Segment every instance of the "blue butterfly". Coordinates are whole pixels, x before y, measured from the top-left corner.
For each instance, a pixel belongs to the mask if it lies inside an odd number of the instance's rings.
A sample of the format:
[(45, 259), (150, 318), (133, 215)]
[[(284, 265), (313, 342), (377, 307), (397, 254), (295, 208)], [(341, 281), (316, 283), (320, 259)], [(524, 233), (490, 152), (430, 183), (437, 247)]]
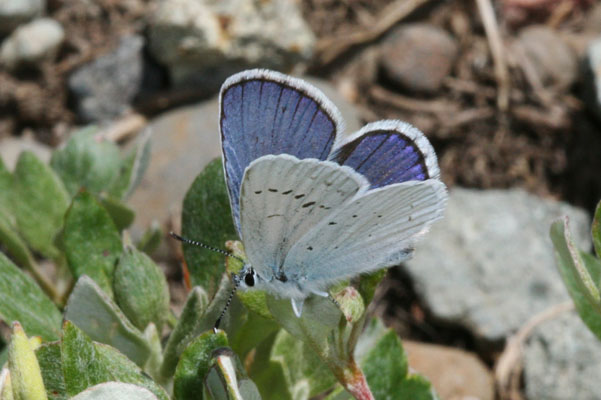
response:
[(302, 80), (269, 70), (253, 69), (230, 76), (220, 90), (220, 130), (225, 175), (235, 226), (244, 245), (248, 261), (235, 279), (236, 285), (260, 289), (291, 300), (294, 313), (300, 317), (304, 300), (311, 294), (327, 296), (327, 289), (333, 284), (357, 275), (396, 265), (410, 257), (415, 243), (443, 213), (447, 197), (445, 185), (440, 181), (436, 155), (430, 143), (418, 129), (402, 121), (386, 120), (368, 124), (352, 135), (343, 134), (343, 121), (335, 105), (319, 90)]

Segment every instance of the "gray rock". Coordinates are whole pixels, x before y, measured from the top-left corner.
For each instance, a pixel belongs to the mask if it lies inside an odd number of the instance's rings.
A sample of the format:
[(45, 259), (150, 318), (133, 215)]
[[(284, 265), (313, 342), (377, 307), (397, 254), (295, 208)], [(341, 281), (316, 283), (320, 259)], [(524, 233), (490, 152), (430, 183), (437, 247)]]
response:
[(68, 82), (69, 88), (75, 99), (78, 115), (82, 121), (87, 122), (108, 120), (119, 116), (127, 111), (135, 97), (145, 90), (149, 90), (153, 87), (147, 87), (148, 82), (158, 87), (160, 83), (158, 79), (145, 79), (148, 73), (157, 75), (150, 65), (145, 62), (143, 54), (144, 40), (143, 36), (134, 35), (123, 37), (116, 49), (77, 69), (70, 77)]
[(3, 42), (0, 51), (0, 63), (8, 69), (12, 70), (24, 65), (33, 66), (44, 60), (50, 60), (55, 57), (64, 39), (65, 35), (63, 28), (58, 22), (50, 18), (40, 18), (19, 27)]
[(586, 212), (563, 203), (539, 198), (519, 189), (481, 191), (456, 188), (451, 190), (448, 206), (443, 220), (437, 223), (416, 248), (415, 255), (404, 267), (415, 283), (415, 289), (435, 318), (465, 327), (483, 341), (497, 342), (506, 338), (520, 327), (533, 315), (556, 303), (564, 301), (569, 298), (555, 265), (553, 249), (549, 235), (550, 225), (554, 219), (564, 215), (569, 215), (576, 243), (583, 249), (590, 248), (590, 221)]
[(517, 55), (524, 70), (530, 74), (535, 75), (543, 86), (555, 86), (561, 88), (569, 88), (578, 79), (578, 64), (576, 55), (574, 51), (555, 30), (543, 25), (538, 26), (534, 25), (526, 28), (521, 31), (517, 39), (511, 46), (512, 52)]
[(591, 42), (588, 48), (586, 58), (584, 62), (584, 80), (583, 84), (585, 101), (587, 105), (598, 117), (601, 122), (601, 36)]
[(177, 86), (193, 84), (210, 92), (216, 91), (226, 77), (245, 68), (258, 66), (275, 69), (288, 69), (295, 64), (306, 60), (311, 56), (315, 40), (314, 35), (303, 20), (297, 2), (290, 0), (257, 1), (251, 0), (160, 0), (150, 22), (149, 33), (150, 40), (149, 47), (153, 56), (168, 68), (172, 82)]
[(443, 79), (450, 73), (458, 52), (458, 47), (452, 36), (440, 28), (426, 24), (408, 24), (398, 28), (386, 38), (381, 49), (380, 61), (384, 74), (393, 82), (402, 87), (411, 91), (433, 93), (441, 87)]
[(563, 314), (555, 319), (538, 326), (525, 347), (524, 354), (524, 375), (525, 391), (528, 399), (563, 400), (567, 399), (590, 400), (596, 400), (600, 399), (599, 386), (601, 379), (601, 343), (589, 330), (580, 319), (575, 312)]
[[(185, 194), (195, 178), (208, 162), (221, 155), (218, 121), (219, 110), (217, 97), (201, 103), (173, 110), (162, 115), (153, 120), (150, 125), (153, 133), (149, 168), (129, 202), (137, 212), (132, 233), (135, 237), (145, 230), (154, 219), (162, 223), (167, 221), (170, 213), (181, 212), (181, 205)], [(322, 90), (339, 107), (346, 123), (348, 133), (359, 128), (359, 122), (352, 106), (342, 98), (328, 82), (313, 78), (308, 80)]]
[(4, 35), (9, 33), (19, 25), (40, 16), (44, 13), (46, 6), (46, 0), (0, 0), (0, 35)]

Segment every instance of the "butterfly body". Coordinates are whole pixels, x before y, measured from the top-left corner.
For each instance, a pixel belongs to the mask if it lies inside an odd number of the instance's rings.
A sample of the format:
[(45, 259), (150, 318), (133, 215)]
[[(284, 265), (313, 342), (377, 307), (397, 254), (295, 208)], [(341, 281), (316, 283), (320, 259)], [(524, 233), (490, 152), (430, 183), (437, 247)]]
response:
[(344, 135), (340, 116), (334, 105), (320, 92), (302, 80), (265, 70), (251, 70), (234, 75), (223, 84), (220, 97), (220, 123), (225, 174), (236, 228), (244, 245), (248, 261), (236, 279), (242, 286), (251, 286), (291, 300), (295, 313), (300, 316), (304, 299), (313, 294), (324, 296), (331, 285), (358, 275), (394, 265), (410, 257), (414, 244), (442, 214), (446, 200), (446, 189), (439, 179), (438, 165), (431, 145), (419, 130), (401, 121), (381, 121), (369, 124), (355, 134)]

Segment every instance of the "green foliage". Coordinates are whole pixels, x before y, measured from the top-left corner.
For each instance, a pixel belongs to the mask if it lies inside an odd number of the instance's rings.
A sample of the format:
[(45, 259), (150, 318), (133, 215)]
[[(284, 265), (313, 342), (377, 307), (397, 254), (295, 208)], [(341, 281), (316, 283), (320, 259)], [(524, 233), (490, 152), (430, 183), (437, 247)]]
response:
[[(232, 219), (227, 190), (224, 183), (223, 167), (220, 160), (214, 160), (199, 174), (188, 191), (183, 202), (182, 223), (182, 232), (183, 236), (200, 240), (207, 244), (221, 249), (227, 240), (234, 240), (237, 236)], [(185, 258), (189, 269), (192, 286), (201, 286), (206, 290), (210, 299), (215, 294), (224, 271), (224, 260), (222, 255), (193, 246), (183, 245)]]
[[(551, 225), (550, 234), (555, 250), (555, 257), (559, 271), (581, 318), (593, 333), (601, 340), (601, 299), (600, 295), (601, 273), (601, 260), (578, 249), (573, 242), (569, 228), (567, 217), (556, 221)], [(599, 205), (595, 214), (592, 232), (596, 250), (600, 250), (596, 247), (601, 241), (599, 226), (601, 214)]]
[[(144, 252), (156, 248), (162, 235), (159, 227), (153, 225), (134, 247), (125, 229), (132, 223), (135, 214), (123, 202), (139, 182), (148, 162), (149, 147), (148, 134), (122, 159), (116, 145), (99, 138), (95, 127), (76, 132), (63, 148), (53, 154), (50, 168), (29, 153), (24, 153), (11, 174), (0, 160), (0, 244), (13, 260), (0, 253), (0, 319), (7, 323), (18, 322), (11, 338), (9, 355), (16, 378), (0, 382), (0, 399), (35, 398), (88, 400), (96, 398), (169, 399), (304, 400), (327, 393), (329, 399), (367, 398), (371, 390), (376, 399), (434, 399), (432, 388), (424, 378), (408, 373), (407, 360), (398, 337), (375, 320), (365, 328), (366, 310), (385, 271), (367, 275), (331, 288), (332, 299), (313, 296), (306, 300), (301, 318), (295, 317), (288, 299), (279, 299), (260, 291), (237, 292), (221, 322), (221, 330), (214, 333), (213, 328), (233, 290), (231, 276), (243, 268), (241, 260), (185, 245), (184, 253), (192, 287), (180, 316), (176, 318), (169, 309), (169, 292), (163, 271)], [(182, 235), (227, 250), (245, 260), (244, 246), (237, 242), (220, 160), (210, 163), (195, 181), (184, 199)], [(50, 259), (56, 273), (52, 281), (40, 272), (37, 255)], [(40, 338), (29, 338), (24, 334), (39, 335), (45, 342), (39, 346)], [(600, 276), (590, 272), (593, 282)]]

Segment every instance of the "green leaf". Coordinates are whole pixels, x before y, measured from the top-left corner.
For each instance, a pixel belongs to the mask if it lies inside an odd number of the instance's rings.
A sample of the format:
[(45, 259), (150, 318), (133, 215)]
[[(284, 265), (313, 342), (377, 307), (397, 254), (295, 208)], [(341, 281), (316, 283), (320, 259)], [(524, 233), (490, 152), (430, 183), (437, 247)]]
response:
[(11, 383), (15, 400), (46, 400), (47, 398), (45, 389), (39, 365), (34, 351), (26, 334), (21, 326), (18, 322), (13, 322), (11, 340), (9, 346), (9, 367), (11, 379)]
[(72, 398), (72, 400), (119, 400), (123, 399), (134, 400), (157, 400), (157, 397), (150, 391), (142, 387), (128, 383), (114, 382), (105, 382), (89, 388)]
[(68, 396), (66, 390), (65, 382), (62, 370), (61, 349), (60, 342), (56, 341), (54, 342), (44, 343), (36, 350), (36, 354), (40, 367), (44, 384), (48, 398), (51, 400), (67, 400)]
[(595, 212), (592, 224), (592, 240), (594, 245), (595, 251), (598, 257), (601, 257), (601, 200), (597, 206)]
[(132, 223), (134, 221), (135, 215), (134, 211), (128, 207), (119, 200), (113, 197), (107, 196), (101, 196), (100, 200), (102, 205), (110, 215), (115, 225), (119, 231), (129, 227)]
[(211, 397), (215, 399), (232, 400), (261, 400), (261, 397), (256, 386), (248, 377), (240, 361), (235, 353), (230, 348), (224, 348), (218, 350), (213, 353), (213, 364), (205, 379), (207, 391)]
[(249, 352), (263, 341), (267, 339), (271, 334), (279, 330), (279, 325), (272, 319), (267, 319), (253, 312), (247, 312), (245, 316), (243, 323), (240, 327), (232, 331), (228, 336), (232, 348), (243, 360)]
[(12, 201), (12, 191), (13, 179), (12, 174), (8, 170), (5, 165), (1, 157), (0, 158), (0, 210), (3, 210), (8, 213), (12, 209), (11, 205)]
[(581, 317), (585, 323), (597, 337), (601, 339), (601, 304), (599, 300), (599, 291), (593, 278), (598, 282), (601, 274), (601, 263), (592, 256), (581, 252), (574, 246), (568, 226), (568, 219), (564, 218), (556, 221), (551, 225), (550, 235), (555, 249), (555, 257), (559, 271)]
[(208, 305), (208, 299), (206, 294), (203, 289), (197, 286), (192, 289), (189, 294), (177, 324), (169, 337), (165, 347), (163, 364), (161, 368), (161, 375), (165, 377), (169, 377), (174, 373), (179, 357), (193, 337), (192, 334), (195, 330), (199, 320), (204, 314)]
[(260, 343), (256, 348), (252, 362), (249, 369), (249, 375), (256, 384), (259, 390), (261, 395), (264, 400), (292, 400), (292, 396), (288, 387), (282, 366), (280, 362), (275, 362), (271, 356), (271, 350), (278, 332), (274, 332), (265, 340)]
[(370, 304), (372, 300), (378, 285), (383, 279), (386, 275), (388, 271), (387, 269), (383, 269), (369, 274), (364, 274), (360, 276), (358, 290), (361, 295), (366, 306)]
[(116, 145), (97, 134), (97, 127), (92, 126), (80, 130), (74, 133), (63, 148), (53, 152), (50, 164), (62, 179), (69, 193), (74, 196), (81, 187), (85, 188), (89, 191), (96, 194), (108, 188), (118, 176), (121, 163), (119, 150)]
[(215, 333), (211, 331), (207, 331), (192, 341), (183, 353), (178, 364), (175, 372), (174, 385), (174, 398), (177, 400), (202, 399), (200, 392), (204, 379), (212, 365), (213, 354), (217, 350), (228, 346), (227, 337), (223, 331), (219, 331)]
[(122, 246), (119, 233), (107, 211), (97, 202), (93, 195), (85, 191), (77, 194), (74, 198), (71, 206), (66, 214), (63, 241), (67, 260), (72, 273), (77, 278), (85, 274), (92, 278), (102, 289), (112, 297), (112, 279), (115, 266), (122, 252)]
[(71, 397), (90, 387), (103, 382), (115, 381), (134, 384), (145, 388), (149, 390), (160, 399), (168, 400), (167, 393), (138, 367), (115, 349), (106, 345), (95, 343), (71, 322), (67, 320), (63, 327), (63, 336), (61, 344), (62, 366), (67, 392)]
[(409, 373), (407, 358), (399, 338), (392, 329), (384, 329), (379, 322), (374, 321), (365, 333), (371, 337), (364, 341), (363, 346), (376, 340), (374, 346), (368, 345), (369, 349), (363, 358), (361, 364), (368, 383), (374, 397), (379, 400), (435, 400), (436, 398), (430, 383), (424, 378), (418, 375)]
[(62, 317), (60, 312), (52, 302), (32, 279), (14, 265), (4, 254), (0, 253), (0, 318), (9, 324), (18, 319), (30, 335), (37, 335), (46, 340), (56, 340), (59, 335)]
[(55, 235), (63, 225), (63, 218), (69, 203), (69, 196), (60, 180), (52, 170), (32, 153), (25, 150), (20, 156), (17, 162), (13, 178), (13, 200), (12, 207), (15, 214), (19, 231), (32, 248), (47, 257), (54, 258), (58, 256), (59, 252), (53, 244)]
[(86, 276), (82, 276), (75, 286), (68, 301), (65, 314), (65, 319), (70, 320), (94, 340), (103, 343), (113, 346), (122, 352), (137, 364), (143, 366), (149, 357), (151, 349), (144, 336), (125, 316), (118, 307), (101, 289), (93, 280)]
[(327, 366), (307, 344), (295, 338), (285, 331), (281, 329), (277, 335), (271, 351), (271, 360), (275, 363), (279, 363), (283, 371), (288, 389), (291, 391), (293, 399), (307, 399), (317, 395), (333, 387), (337, 381)]
[(114, 273), (114, 281), (113, 285), (116, 301), (125, 314), (138, 329), (144, 330), (152, 321), (160, 332), (169, 314), (169, 292), (164, 273), (149, 257), (132, 246), (125, 246)]
[(33, 267), (35, 263), (34, 259), (27, 245), (20, 236), (11, 222), (11, 218), (0, 208), (0, 244), (2, 244), (7, 251), (18, 264), (29, 269)]
[[(183, 205), (182, 220), (182, 235), (218, 248), (223, 248), (226, 241), (236, 239), (237, 235), (233, 223), (227, 190), (225, 184), (221, 160), (214, 160), (199, 174), (186, 194)], [(183, 249), (193, 286), (202, 286), (207, 292), (210, 298), (215, 294), (224, 271), (224, 256), (218, 253), (190, 245), (184, 244)]]
[(148, 166), (150, 158), (150, 130), (148, 129), (141, 135), (140, 140), (136, 147), (130, 152), (122, 162), (120, 168), (119, 175), (110, 187), (109, 192), (117, 198), (122, 199), (128, 198), (140, 182)]

